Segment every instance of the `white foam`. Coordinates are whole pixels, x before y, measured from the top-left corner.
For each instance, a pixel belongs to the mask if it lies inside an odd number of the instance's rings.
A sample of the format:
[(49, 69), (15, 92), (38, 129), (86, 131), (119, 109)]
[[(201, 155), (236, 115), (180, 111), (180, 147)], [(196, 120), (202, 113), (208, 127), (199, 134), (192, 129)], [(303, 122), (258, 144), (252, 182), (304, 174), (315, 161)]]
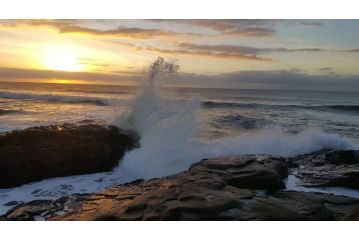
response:
[(0, 91), (0, 98), (15, 99), (28, 99), (37, 100), (52, 101), (68, 103), (91, 103), (101, 105), (109, 105), (113, 103), (114, 100), (116, 104), (117, 104), (121, 103), (116, 99), (111, 99), (104, 97), (97, 97), (93, 96), (91, 97), (83, 95), (71, 95), (60, 93), (47, 94), (29, 91), (23, 91), (19, 92), (15, 91)]
[(350, 140), (334, 134), (325, 133), (317, 129), (309, 129), (298, 134), (288, 134), (280, 126), (268, 126), (255, 132), (245, 133), (233, 138), (226, 138), (213, 141), (206, 141), (197, 139), (197, 131), (196, 112), (200, 107), (199, 101), (195, 99), (189, 99), (183, 102), (179, 102), (168, 98), (163, 98), (155, 84), (155, 74), (151, 71), (148, 83), (134, 100), (128, 113), (120, 117), (116, 124), (120, 127), (135, 128), (141, 135), (141, 148), (132, 151), (126, 155), (121, 163), (120, 171), (133, 179), (159, 177), (164, 176), (187, 169), (191, 164), (204, 158), (216, 157), (226, 155), (249, 154), (267, 154), (288, 157), (319, 150), (324, 148), (343, 149), (358, 149), (359, 145)]
[(301, 186), (301, 182), (297, 177), (293, 175), (289, 175), (287, 179), (285, 181), (286, 190), (298, 191), (305, 192), (313, 192), (326, 193), (344, 196), (359, 198), (359, 192), (358, 190), (344, 187), (316, 187), (310, 188)]

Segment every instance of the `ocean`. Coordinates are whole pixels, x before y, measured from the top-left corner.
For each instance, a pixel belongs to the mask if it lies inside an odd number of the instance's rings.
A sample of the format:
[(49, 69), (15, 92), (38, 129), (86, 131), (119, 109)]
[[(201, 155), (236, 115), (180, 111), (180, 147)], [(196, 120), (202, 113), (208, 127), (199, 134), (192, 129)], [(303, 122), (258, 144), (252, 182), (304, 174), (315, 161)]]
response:
[[(199, 124), (198, 136), (213, 139), (233, 136), (247, 132), (254, 132), (259, 129), (271, 127), (279, 127), (289, 133), (298, 133), (307, 129), (317, 129), (327, 133), (331, 133), (357, 141), (359, 140), (359, 92), (324, 92), (272, 90), (218, 89), (208, 88), (176, 88), (161, 88), (160, 92), (164, 96), (177, 101), (197, 100), (201, 105), (195, 113)], [(53, 124), (88, 122), (107, 124), (112, 124), (122, 111), (130, 107), (131, 101), (140, 89), (139, 87), (104, 85), (25, 83), (8, 83), (0, 82), (0, 131), (4, 132), (33, 126)]]
[(52, 199), (74, 193), (82, 193), (98, 191), (112, 185), (143, 178), (161, 177), (184, 170), (191, 164), (204, 158), (240, 154), (270, 154), (278, 156), (294, 156), (326, 148), (347, 149), (359, 149), (359, 92), (329, 92), (270, 90), (225, 89), (203, 88), (163, 87), (159, 85), (146, 85), (142, 87), (98, 85), (52, 84), (40, 83), (12, 83), (0, 82), (0, 133), (34, 126), (65, 123), (86, 124), (111, 124), (123, 128), (133, 128), (141, 134), (141, 147), (126, 154), (119, 166), (111, 172), (59, 178), (45, 180), (9, 189), (0, 189), (0, 214), (11, 208), (3, 205), (10, 201), (22, 202), (37, 199)]

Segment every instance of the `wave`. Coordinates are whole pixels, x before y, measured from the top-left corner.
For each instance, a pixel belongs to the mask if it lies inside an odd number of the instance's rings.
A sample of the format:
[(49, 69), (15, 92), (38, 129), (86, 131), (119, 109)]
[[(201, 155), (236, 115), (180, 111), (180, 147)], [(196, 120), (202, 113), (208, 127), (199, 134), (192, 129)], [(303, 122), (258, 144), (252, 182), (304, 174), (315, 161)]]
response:
[(238, 114), (230, 114), (232, 115), (227, 115), (218, 117), (213, 119), (211, 123), (211, 125), (217, 128), (221, 128), (226, 127), (232, 128), (234, 127), (240, 129), (255, 129), (260, 128), (264, 126), (269, 123), (269, 122), (263, 119), (248, 117), (243, 116)]
[(279, 104), (271, 104), (249, 103), (227, 102), (207, 101), (203, 101), (201, 106), (208, 108), (268, 108), (287, 109), (285, 110), (292, 109), (299, 109), (318, 110), (325, 111), (330, 110), (343, 111), (358, 112), (359, 114), (359, 105), (307, 105)]
[(336, 110), (348, 111), (359, 112), (359, 105), (331, 105), (329, 106), (325, 106), (325, 107)]
[(19, 113), (23, 113), (23, 111), (21, 110), (14, 110), (0, 109), (0, 116), (2, 115), (15, 114)]
[[(359, 145), (351, 140), (338, 135), (325, 133), (317, 129), (310, 129), (297, 133), (289, 133), (279, 126), (265, 125), (264, 120), (236, 115), (221, 116), (216, 119), (225, 124), (237, 124), (241, 127), (253, 127), (257, 124), (264, 124), (264, 127), (251, 132), (243, 133), (236, 137), (208, 141), (197, 138), (198, 128), (196, 118), (196, 113), (200, 108), (200, 104), (195, 100), (176, 101), (170, 97), (164, 98), (161, 94), (160, 89), (155, 84), (155, 77), (158, 72), (150, 74), (147, 85), (135, 98), (128, 113), (120, 117), (116, 124), (120, 127), (133, 128), (140, 133), (141, 137), (140, 143), (141, 147), (126, 154), (117, 170), (119, 175), (124, 176), (130, 179), (160, 177), (186, 170), (191, 164), (204, 158), (218, 157), (227, 155), (248, 154), (268, 154), (288, 157), (319, 150), (324, 148), (343, 149), (359, 149)], [(227, 106), (240, 105), (237, 103), (204, 102), (211, 106), (220, 104)], [(245, 104), (249, 106), (257, 106), (260, 104)]]
[(48, 94), (35, 93), (23, 92), (1, 91), (0, 92), (0, 96), (1, 98), (12, 99), (24, 99), (39, 100), (53, 102), (73, 103), (76, 104), (91, 104), (99, 106), (105, 106), (109, 105), (109, 103), (107, 99), (106, 99), (95, 97), (79, 96)]

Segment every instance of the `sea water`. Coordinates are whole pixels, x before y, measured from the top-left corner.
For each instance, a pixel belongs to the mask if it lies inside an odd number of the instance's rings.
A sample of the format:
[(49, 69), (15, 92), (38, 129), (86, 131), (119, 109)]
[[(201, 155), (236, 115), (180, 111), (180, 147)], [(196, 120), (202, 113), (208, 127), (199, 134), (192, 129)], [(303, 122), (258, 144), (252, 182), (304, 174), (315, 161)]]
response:
[(141, 147), (128, 152), (117, 167), (111, 172), (56, 178), (30, 183), (14, 188), (0, 190), (0, 213), (3, 213), (11, 207), (3, 205), (10, 201), (22, 202), (37, 199), (53, 199), (73, 193), (83, 193), (99, 191), (107, 187), (141, 178), (163, 177), (187, 169), (191, 164), (204, 158), (240, 154), (270, 154), (284, 157), (307, 153), (325, 148), (348, 149), (359, 149), (359, 93), (351, 92), (326, 92), (265, 90), (165, 87), (150, 81), (142, 87), (125, 86), (28, 83), (12, 83), (0, 82), (0, 131), (2, 132), (34, 126), (67, 123), (82, 124), (86, 123), (105, 124), (112, 124), (122, 128), (134, 128), (141, 136)]

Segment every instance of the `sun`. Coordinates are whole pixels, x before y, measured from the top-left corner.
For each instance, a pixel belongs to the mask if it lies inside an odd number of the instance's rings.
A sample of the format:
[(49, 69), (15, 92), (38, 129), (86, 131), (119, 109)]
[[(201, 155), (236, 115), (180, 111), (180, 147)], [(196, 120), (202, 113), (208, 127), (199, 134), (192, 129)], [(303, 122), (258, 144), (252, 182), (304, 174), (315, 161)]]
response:
[(53, 46), (45, 50), (44, 64), (47, 68), (51, 70), (64, 71), (69, 71), (73, 72), (75, 71), (79, 71), (83, 69), (83, 64), (80, 63), (78, 54), (75, 48), (74, 47), (64, 46)]

